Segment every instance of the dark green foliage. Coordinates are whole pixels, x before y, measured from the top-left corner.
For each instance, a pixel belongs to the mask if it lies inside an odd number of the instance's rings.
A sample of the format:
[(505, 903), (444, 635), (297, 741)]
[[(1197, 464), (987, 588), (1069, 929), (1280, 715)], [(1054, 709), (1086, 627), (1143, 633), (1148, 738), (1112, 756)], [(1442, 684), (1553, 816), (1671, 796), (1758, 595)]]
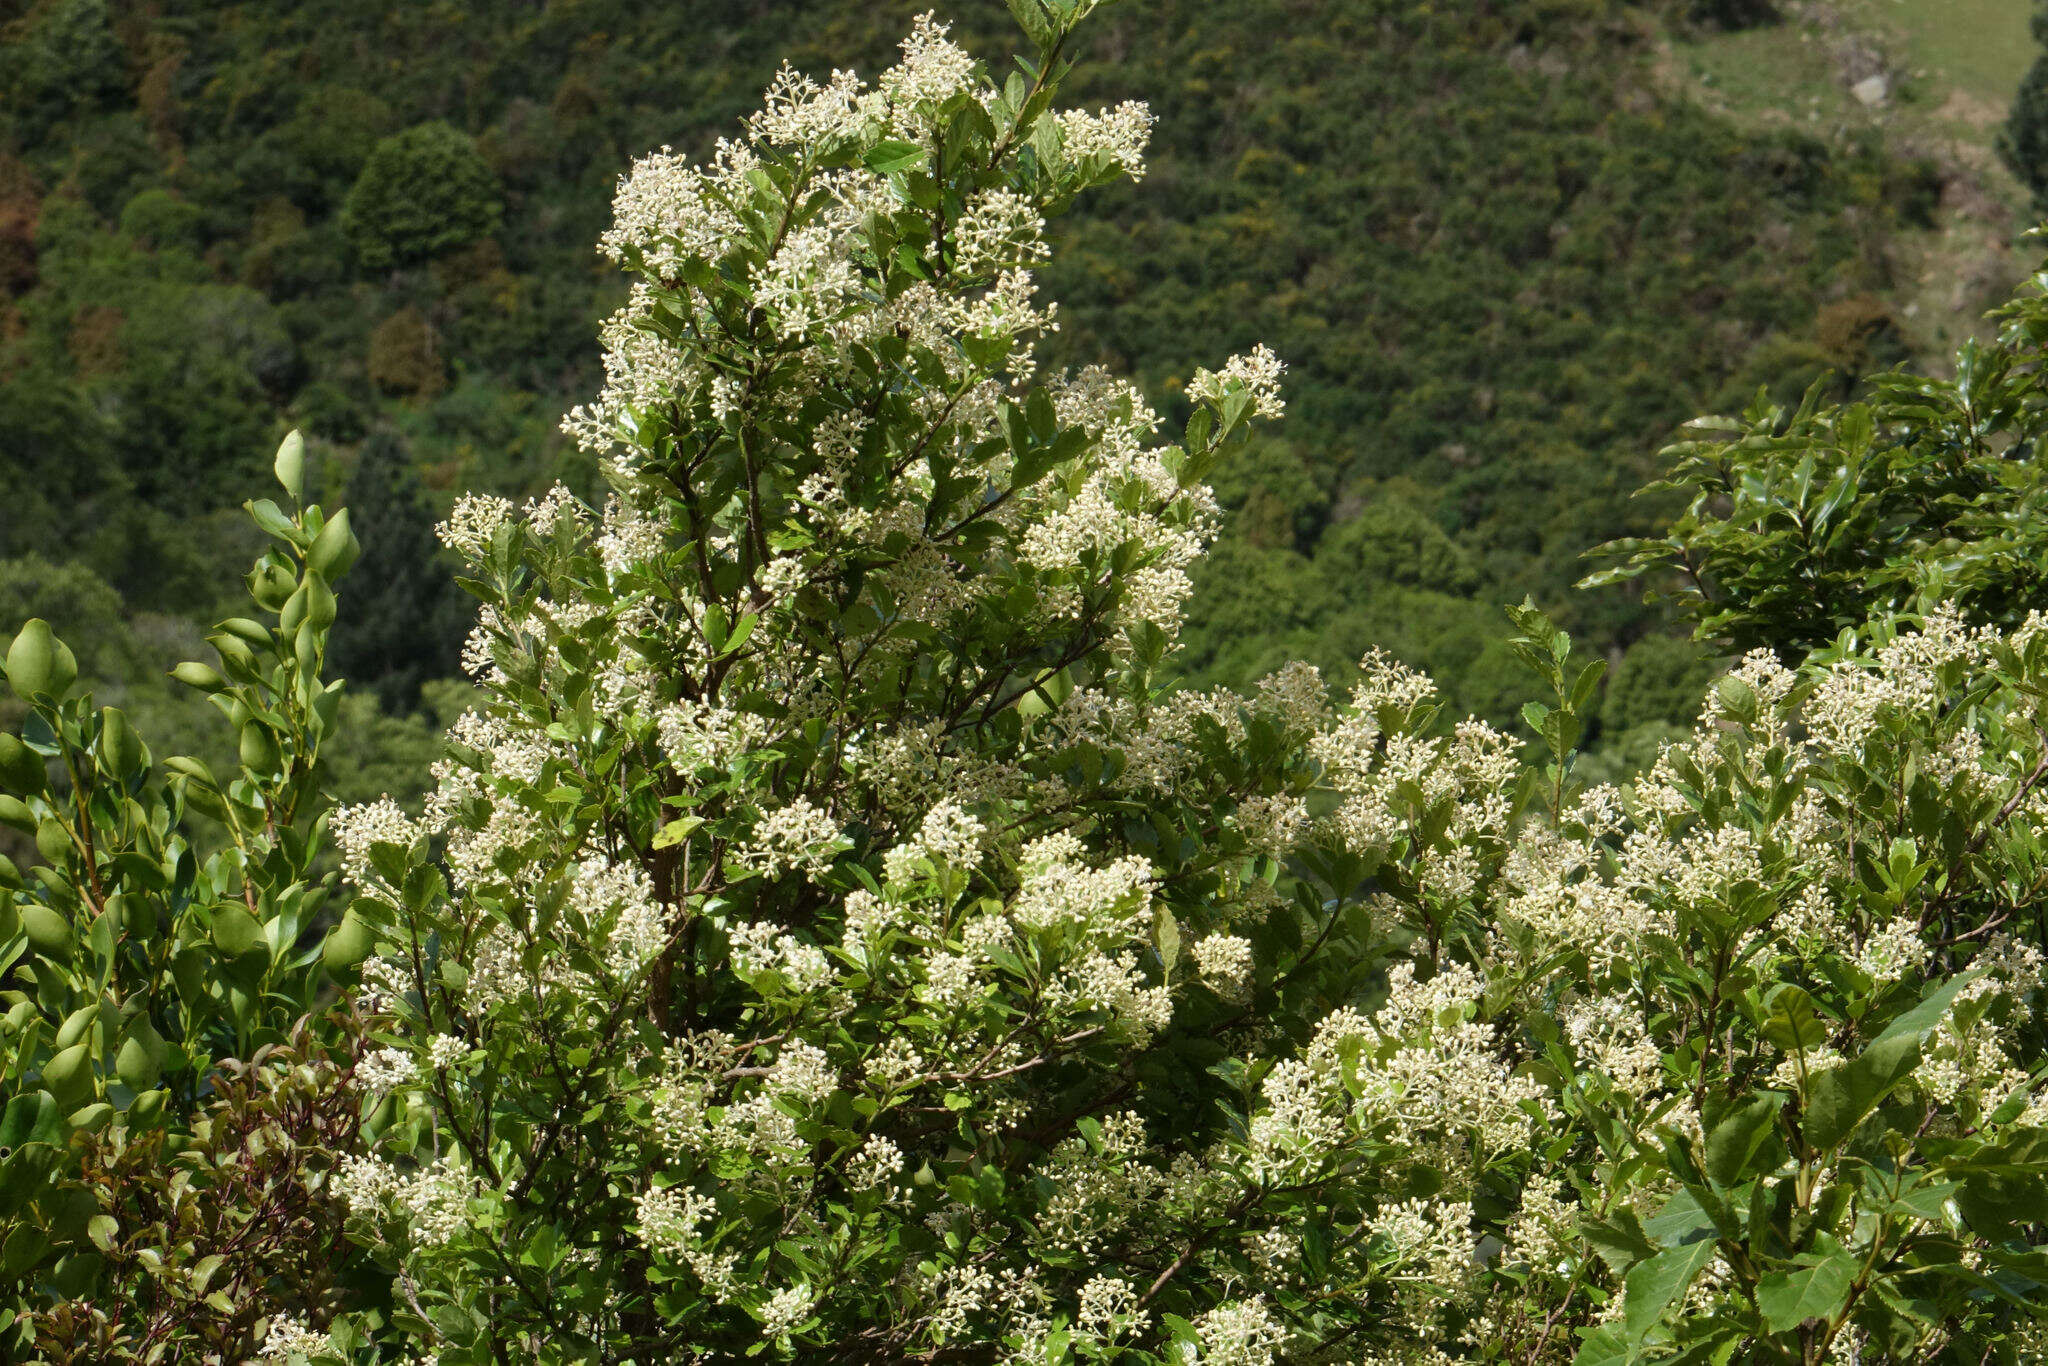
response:
[[(2023, 79), (1996, 143), (2004, 163), (2033, 195), (2037, 208), (2048, 208), (2048, 51), (2037, 56)], [(2031, 26), (2036, 42), (2048, 48), (2048, 4), (2037, 7)]]
[(1777, 22), (1781, 16), (1772, 0), (1691, 0), (1686, 12), (1691, 22), (1725, 30), (1739, 30)]
[(61, 622), (74, 645), (80, 669), (88, 679), (123, 679), (135, 672), (138, 650), (122, 615), (123, 600), (117, 591), (83, 564), (54, 562), (35, 553), (16, 559), (0, 560), (0, 640), (10, 639), (20, 623), (37, 617)]
[[(1879, 246), (1923, 177), (1871, 147), (1842, 154), (1794, 132), (1757, 137), (1657, 91), (1644, 50), (1597, 5), (1335, 6), (1303, 25), (1275, 6), (1214, 7), (1182, 2), (1114, 11), (1098, 41), (1132, 60), (1092, 66), (1086, 100), (1146, 97), (1160, 116), (1152, 174), (1141, 185), (1114, 189), (1070, 227), (1054, 273), (1070, 353), (1132, 367), (1154, 394), (1214, 355), (1265, 340), (1289, 363), (1284, 439), (1248, 451), (1242, 481), (1293, 512), (1293, 542), (1335, 592), (1325, 615), (1395, 616), (1396, 581), (1348, 573), (1336, 528), (1390, 493), (1457, 544), (1472, 573), (1434, 590), (1487, 605), (1532, 589), (1585, 643), (1604, 649), (1645, 629), (1644, 613), (1620, 595), (1569, 593), (1573, 561), (1611, 528), (1648, 527), (1659, 508), (1630, 501), (1664, 432), (1711, 402), (1767, 348), (1805, 344), (1824, 360), (1817, 323), (1832, 290), (1882, 281)], [(1220, 682), (1242, 661), (1274, 657), (1290, 614), (1276, 609), (1266, 632), (1201, 597), (1194, 606), (1187, 662)], [(1224, 588), (1211, 568), (1203, 587), (1270, 602), (1307, 593), (1285, 558), (1268, 560), (1260, 585)], [(1271, 515), (1229, 522), (1225, 536), (1279, 546)], [(1461, 690), (1447, 658), (1415, 661)], [(1315, 496), (1300, 493), (1295, 458), (1308, 472)], [(1287, 450), (1269, 480), (1264, 461)]]
[(1689, 727), (1696, 718), (1702, 699), (1715, 675), (1717, 661), (1697, 645), (1673, 636), (1656, 635), (1640, 640), (1623, 652), (1609, 679), (1606, 700), (1600, 715), (1603, 727), (1612, 732), (1624, 732), (1645, 726)]
[(341, 684), (321, 677), (337, 601), (331, 587), (358, 557), (346, 515), (301, 505), (303, 457), (294, 433), (275, 462), (293, 511), (259, 499), (250, 514), (274, 542), (249, 575), (253, 602), (209, 637), (216, 664), (180, 663), (177, 683), (206, 697), (227, 721), (237, 759), (221, 764), (155, 752), (126, 712), (79, 688), (81, 664), (111, 672), (123, 661), (77, 657), (44, 619), (14, 616), (9, 598), (62, 611), (82, 641), (119, 639), (111, 589), (28, 560), (0, 580), (7, 727), (0, 729), (0, 810), (10, 853), (0, 860), (0, 1055), (8, 1059), (0, 1089), (0, 1359), (71, 1363), (250, 1357), (272, 1305), (333, 1302), (343, 1213), (326, 1189), (326, 1174), (355, 1143), (364, 1108), (332, 1047), (348, 1037), (334, 1022), (312, 1022), (330, 996), (322, 965), (336, 963), (338, 873), (320, 866), (330, 811), (323, 793), (322, 750), (337, 725)]
[(81, 114), (119, 93), (125, 82), (123, 55), (110, 25), (107, 0), (58, 0), (50, 4), (32, 7), (35, 13), (20, 23), (0, 62), (0, 101), (29, 128), (38, 130), (60, 119)]
[(125, 476), (111, 458), (109, 426), (74, 387), (21, 382), (0, 386), (0, 468), (5, 468), (9, 514), (0, 520), (0, 558), (36, 552), (69, 557), (78, 555), (77, 541), (95, 517), (131, 496)]
[(441, 560), (422, 486), (398, 439), (382, 432), (366, 441), (346, 493), (363, 549), (349, 614), (337, 622), (330, 654), (337, 673), (361, 687), (373, 690), (389, 712), (408, 712), (418, 706), (422, 684), (457, 673), (461, 641), (474, 612)]
[(1739, 418), (1701, 418), (1667, 454), (1672, 472), (1660, 487), (1686, 496), (1687, 508), (1660, 537), (1618, 540), (1600, 551), (1613, 565), (1586, 580), (1596, 586), (1645, 577), (1654, 593), (1669, 592), (1701, 638), (1737, 652), (1763, 647), (1794, 660), (1869, 619), (1923, 601), (1945, 601), (1973, 620), (2012, 626), (2048, 605), (2048, 489), (2038, 457), (2048, 418), (2048, 394), (2038, 360), (2048, 342), (2048, 295), (2036, 284), (1998, 315), (2004, 323), (1996, 343), (1966, 342), (1956, 355), (1953, 380), (1893, 372), (1871, 378), (1867, 402), (1828, 403), (1817, 385), (1795, 409), (1760, 398)]
[(1315, 564), (1321, 575), (1338, 594), (1370, 593), (1383, 586), (1422, 588), (1457, 596), (1468, 596), (1479, 586), (1480, 576), (1469, 555), (1419, 508), (1398, 499), (1370, 502), (1358, 515), (1337, 525), (1322, 541)]
[(378, 142), (342, 207), (341, 226), (361, 266), (372, 271), (421, 263), (487, 235), (495, 227), (502, 210), (496, 176), (478, 154), (474, 140), (444, 122), (434, 120)]

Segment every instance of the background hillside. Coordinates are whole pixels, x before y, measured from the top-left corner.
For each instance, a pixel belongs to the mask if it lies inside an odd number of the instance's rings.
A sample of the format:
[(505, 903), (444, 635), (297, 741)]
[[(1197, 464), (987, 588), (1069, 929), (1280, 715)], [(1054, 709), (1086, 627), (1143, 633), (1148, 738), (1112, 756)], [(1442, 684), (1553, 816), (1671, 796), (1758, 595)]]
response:
[[(1497, 604), (1529, 593), (1619, 663), (1602, 713), (1611, 735), (1676, 719), (1701, 663), (1629, 594), (1572, 591), (1585, 547), (1651, 526), (1661, 509), (1631, 498), (1675, 422), (1740, 404), (1766, 375), (1788, 396), (1819, 375), (1887, 366), (1970, 319), (1984, 300), (1922, 289), (1946, 251), (2005, 266), (2013, 194), (1945, 102), (1966, 78), (1930, 64), (1912, 29), (1858, 29), (1857, 7), (1568, 0), (1129, 0), (1097, 24), (1073, 93), (1090, 103), (1143, 97), (1159, 117), (1150, 175), (1093, 199), (1061, 228), (1048, 290), (1064, 302), (1056, 359), (1131, 371), (1171, 409), (1178, 376), (1263, 339), (1291, 364), (1288, 419), (1219, 480), (1236, 516), (1204, 575), (1185, 662), (1196, 677), (1233, 682), (1295, 654), (1338, 669), (1376, 642), (1443, 678), (1458, 707), (1498, 716), (1511, 689)], [(594, 473), (554, 430), (561, 411), (597, 387), (595, 326), (624, 290), (592, 248), (630, 158), (658, 146), (704, 150), (754, 103), (777, 62), (880, 69), (919, 3), (656, 3), (631, 0), (397, 4), (0, 1), (0, 633), (33, 613), (98, 646), (86, 667), (171, 724), (151, 679), (237, 590), (206, 571), (212, 549), (246, 535), (234, 505), (263, 491), (274, 440), (292, 424), (310, 435), (325, 499), (355, 504), (367, 549), (336, 649), (365, 692), (343, 783), (377, 788), (390, 757), (430, 742), (418, 710), (444, 704), (462, 617), (431, 560), (430, 509), (459, 487), (534, 493), (558, 476), (594, 494)], [(1010, 51), (1010, 18), (995, 0), (961, 0), (955, 34), (992, 61)], [(1844, 41), (1868, 42), (1889, 78), (1878, 106), (1851, 95)], [(1959, 61), (1980, 101), (2001, 81), (1966, 51)]]

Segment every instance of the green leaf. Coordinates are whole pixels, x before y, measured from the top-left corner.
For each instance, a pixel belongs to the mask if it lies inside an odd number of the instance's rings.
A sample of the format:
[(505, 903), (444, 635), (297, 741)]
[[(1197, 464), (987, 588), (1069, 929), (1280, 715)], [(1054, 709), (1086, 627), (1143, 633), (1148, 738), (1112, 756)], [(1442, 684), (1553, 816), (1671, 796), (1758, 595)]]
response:
[(1766, 1017), (1760, 1026), (1765, 1037), (1778, 1047), (1787, 1051), (1798, 1049), (1812, 1050), (1825, 1042), (1830, 1032), (1828, 1024), (1816, 1011), (1811, 996), (1804, 989), (1794, 984), (1784, 984), (1772, 993)]
[(1648, 1238), (1635, 1214), (1626, 1208), (1621, 1208), (1605, 1219), (1590, 1219), (1581, 1224), (1580, 1235), (1613, 1271), (1623, 1273), (1636, 1263), (1656, 1255), (1657, 1247)]
[(1779, 1093), (1767, 1093), (1755, 1097), (1734, 1110), (1708, 1134), (1706, 1144), (1705, 1171), (1711, 1181), (1724, 1186), (1734, 1186), (1752, 1173), (1751, 1164), (1775, 1132), (1779, 1112), (1787, 1098)]
[(329, 583), (336, 581), (352, 566), (360, 552), (360, 545), (351, 530), (347, 509), (342, 509), (326, 522), (306, 554), (306, 564)]
[(136, 1092), (152, 1090), (159, 1081), (167, 1055), (167, 1046), (145, 1013), (139, 1016), (118, 1049), (116, 1059), (116, 1073), (122, 1082)]
[(1181, 935), (1178, 923), (1171, 911), (1163, 905), (1156, 907), (1154, 918), (1154, 942), (1169, 980), (1180, 956)]
[(1790, 1332), (1810, 1319), (1831, 1320), (1846, 1303), (1857, 1272), (1857, 1261), (1845, 1252), (1836, 1251), (1811, 1264), (1767, 1275), (1757, 1285), (1756, 1302), (1767, 1327), (1774, 1333)]
[(1644, 1232), (1654, 1242), (1663, 1247), (1674, 1248), (1692, 1241), (1713, 1227), (1713, 1222), (1691, 1189), (1680, 1188), (1644, 1226)]
[(10, 686), (24, 701), (49, 692), (55, 675), (56, 641), (47, 620), (32, 618), (23, 624), (15, 635), (5, 657), (5, 670)]
[(57, 1107), (66, 1112), (85, 1104), (93, 1095), (96, 1080), (88, 1043), (79, 1043), (59, 1052), (43, 1065), (41, 1077), (42, 1083), (55, 1098)]
[(1862, 1054), (1847, 1064), (1821, 1073), (1812, 1080), (1802, 1125), (1805, 1140), (1820, 1150), (1838, 1146), (1918, 1064), (1921, 1036), (1937, 1025), (1956, 994), (1979, 974), (1971, 973), (1954, 977), (1932, 988), (1920, 1003), (1892, 1022)]
[(11, 1278), (20, 1276), (33, 1268), (50, 1249), (48, 1235), (25, 1220), (19, 1222), (0, 1245), (0, 1278)]
[(137, 774), (145, 762), (142, 743), (122, 712), (111, 707), (101, 709), (101, 731), (98, 748), (103, 765), (111, 776), (124, 782)]
[(698, 828), (704, 824), (704, 818), (695, 816), (684, 816), (669, 822), (656, 833), (651, 842), (653, 849), (663, 849), (682, 843)]
[(1614, 1325), (1608, 1325), (1585, 1331), (1580, 1347), (1573, 1360), (1573, 1366), (1625, 1366), (1634, 1359), (1635, 1355), (1621, 1329)]
[(304, 445), (302, 435), (295, 429), (286, 435), (276, 453), (273, 469), (280, 484), (295, 501), (302, 500), (304, 465)]
[(62, 1137), (59, 1108), (55, 1099), (48, 1092), (39, 1090), (15, 1096), (0, 1114), (0, 1149), (11, 1150), (31, 1143), (58, 1144)]
[(1660, 1323), (1667, 1308), (1684, 1293), (1715, 1255), (1718, 1245), (1715, 1239), (1705, 1238), (1660, 1253), (1634, 1267), (1626, 1276), (1625, 1325), (1629, 1340), (1639, 1342)]
[(1728, 675), (1720, 679), (1716, 686), (1716, 693), (1726, 713), (1737, 722), (1746, 725), (1754, 723), (1757, 716), (1758, 699), (1754, 690), (1746, 681), (1733, 675)]
[(868, 151), (863, 158), (864, 165), (871, 171), (884, 176), (921, 166), (926, 159), (927, 153), (925, 148), (915, 143), (894, 139), (882, 141)]
[(1027, 36), (1041, 51), (1051, 46), (1055, 35), (1051, 25), (1039, 0), (1007, 0), (1010, 11)]
[(759, 619), (757, 613), (747, 613), (738, 619), (719, 653), (722, 656), (736, 653), (751, 635)]
[(230, 903), (221, 903), (216, 909), (212, 918), (211, 931), (213, 942), (227, 957), (239, 957), (253, 948), (261, 933), (261, 926), (243, 907)]
[(187, 686), (209, 691), (215, 691), (225, 686), (226, 681), (218, 671), (207, 665), (196, 662), (186, 662), (178, 665), (171, 671), (171, 676)]
[(322, 947), (322, 962), (330, 973), (338, 973), (354, 967), (366, 959), (375, 946), (375, 933), (354, 909), (349, 909), (326, 938)]

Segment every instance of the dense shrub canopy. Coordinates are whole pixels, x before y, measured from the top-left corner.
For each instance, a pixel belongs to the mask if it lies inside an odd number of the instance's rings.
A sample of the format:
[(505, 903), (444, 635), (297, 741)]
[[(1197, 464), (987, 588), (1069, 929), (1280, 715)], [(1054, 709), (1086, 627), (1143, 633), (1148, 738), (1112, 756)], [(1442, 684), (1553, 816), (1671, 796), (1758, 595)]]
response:
[[(763, 1359), (1219, 1365), (2034, 1360), (2048, 1319), (2048, 1098), (2042, 1097), (2048, 634), (2025, 550), (2040, 303), (2022, 302), (1997, 353), (1966, 351), (1954, 385), (1892, 380), (1870, 405), (1758, 408), (1721, 443), (1677, 453), (1696, 500), (1663, 540), (1626, 545), (1620, 574), (1691, 572), (1704, 633), (1753, 647), (1676, 721), (1700, 658), (1677, 647), (1623, 655), (1630, 717), (1670, 739), (1621, 784), (1580, 759), (1605, 671), (1530, 604), (1472, 650), (1523, 671), (1528, 743), (1452, 708), (1425, 674), (1373, 649), (1346, 690), (1294, 661), (1242, 692), (1179, 686), (1185, 608), (1225, 513), (1207, 479), (1256, 449), (1246, 429), (1283, 411), (1281, 359), (1262, 345), (1187, 376), (1171, 423), (1128, 380), (1048, 363), (1047, 222), (1090, 188), (1147, 174), (1148, 107), (1057, 105), (1087, 0), (1015, 0), (1030, 53), (999, 79), (927, 15), (878, 77), (778, 75), (761, 108), (706, 161), (659, 151), (620, 184), (602, 250), (632, 281), (603, 331), (605, 387), (564, 424), (612, 494), (465, 495), (438, 529), (482, 607), (462, 660), (477, 685), (419, 806), (320, 799), (343, 700), (325, 671), (337, 580), (359, 553), (348, 516), (305, 505), (304, 446), (288, 438), (274, 465), (292, 507), (250, 505), (271, 548), (248, 577), (259, 610), (209, 637), (221, 666), (179, 666), (235, 727), (236, 768), (153, 758), (125, 716), (77, 690), (78, 660), (36, 619), (4, 651), (22, 735), (0, 735), (0, 820), (28, 845), (0, 862), (6, 1106), (0, 1112), (0, 1342), (55, 1362), (262, 1359), (304, 1366)], [(1419, 606), (1477, 571), (1459, 543), (1393, 501), (1355, 520), (1330, 551)], [(1260, 550), (1299, 555), (1297, 507), (1258, 503)], [(176, 240), (185, 217), (160, 201), (136, 210), (137, 231)]]
[[(1479, 720), (1446, 726), (1429, 680), (1377, 654), (1346, 702), (1297, 664), (1242, 696), (1166, 686), (1191, 567), (1217, 530), (1217, 503), (1200, 481), (1247, 418), (1278, 412), (1278, 361), (1261, 349), (1187, 382), (1195, 411), (1175, 441), (1129, 385), (1036, 365), (1043, 218), (1092, 181), (1141, 172), (1145, 109), (1053, 110), (1072, 8), (1021, 6), (1040, 55), (1000, 86), (928, 21), (875, 84), (780, 77), (763, 110), (706, 166), (656, 154), (623, 184), (605, 249), (638, 278), (606, 332), (608, 387), (568, 425), (606, 464), (616, 495), (595, 514), (561, 489), (526, 506), (469, 497), (442, 528), (486, 605), (467, 656), (491, 700), (462, 722), (423, 821), (381, 803), (336, 818), (362, 921), (381, 943), (358, 998), (378, 1041), (356, 1076), (402, 1104), (338, 1183), (357, 1234), (411, 1296), (388, 1323), (441, 1361), (639, 1359), (765, 1351), (809, 1359), (1444, 1360), (1630, 1360), (1754, 1350), (1797, 1360), (2007, 1341), (2030, 1300), (2034, 1261), (2007, 1190), (2041, 1180), (2029, 1076), (2039, 945), (2014, 908), (2031, 898), (2043, 749), (2035, 701), (2048, 659), (2038, 620), (2001, 634), (1946, 611), (1874, 625), (1800, 671), (1751, 656), (1633, 789), (1580, 788), (1573, 760), (1601, 674), (1530, 608), (1505, 646), (1551, 696), (1523, 709), (1540, 756)], [(378, 1325), (344, 1318), (323, 1336), (282, 1326), (279, 1350), (361, 1357)]]
[(2048, 607), (2048, 495), (2039, 456), (2048, 411), (2039, 359), (2048, 340), (2048, 275), (2037, 274), (2023, 294), (1995, 315), (2002, 326), (1995, 342), (1962, 346), (1952, 379), (1895, 373), (1871, 376), (1867, 402), (1828, 403), (1817, 385), (1796, 408), (1759, 397), (1740, 418), (1705, 418), (1688, 425), (1688, 439), (1665, 451), (1672, 473), (1655, 489), (1680, 491), (1689, 499), (1684, 511), (1659, 538), (1615, 541), (1600, 551), (1613, 565), (1586, 580), (1593, 586), (1639, 577), (1670, 593), (1702, 639), (1738, 652), (1764, 646), (1794, 660), (1875, 616), (1920, 602), (1947, 601), (1973, 619), (2013, 626)]
[[(1879, 368), (1905, 354), (1883, 331), (1874, 356), (1821, 315), (1885, 290), (1940, 186), (1902, 144), (1738, 124), (1661, 81), (1658, 55), (1688, 0), (1324, 0), (1310, 18), (1298, 0), (1148, 0), (1097, 16), (1071, 97), (1092, 107), (1143, 98), (1156, 114), (1150, 177), (1106, 188), (1055, 224), (1046, 282), (1064, 306), (1046, 361), (1129, 374), (1170, 422), (1188, 416), (1180, 380), (1213, 357), (1265, 343), (1290, 362), (1288, 417), (1216, 478), (1228, 518), (1218, 558), (1197, 568), (1182, 667), (1198, 681), (1241, 685), (1295, 657), (1342, 674), (1374, 643), (1439, 676), (1456, 709), (1512, 723), (1515, 680), (1494, 636), (1498, 603), (1532, 593), (1593, 650), (1623, 649), (1663, 624), (1628, 592), (1571, 593), (1578, 552), (1611, 536), (1648, 533), (1665, 509), (1628, 498), (1654, 467), (1647, 454), (1685, 417), (1738, 405), (1761, 381), (1791, 400), (1819, 373)], [(82, 560), (142, 612), (223, 613), (207, 575), (147, 573), (159, 556), (203, 561), (239, 521), (201, 515), (240, 503), (284, 428), (303, 427), (331, 501), (370, 432), (397, 429), (442, 512), (461, 487), (527, 497), (560, 480), (590, 498), (602, 482), (555, 430), (560, 414), (599, 383), (590, 325), (617, 305), (625, 285), (592, 258), (613, 183), (631, 158), (657, 145), (705, 158), (786, 56), (809, 71), (881, 68), (923, 0), (787, 5), (581, 0), (571, 5), (363, 5), (324, 0), (174, 0), (142, 7), (82, 0), (0, 17), (0, 273), (12, 310), (0, 333), (0, 481), (42, 488), (53, 448), (77, 448), (50, 486), (91, 495), (34, 509), (40, 553)], [(1456, 542), (1470, 574), (1421, 587), (1345, 571), (1350, 517), (1397, 500)], [(365, 166), (439, 121), (474, 142), (454, 177), (407, 162), (382, 179)], [(1019, 43), (1003, 4), (959, 5), (955, 39), (995, 59)], [(503, 211), (480, 237), (381, 265), (384, 234), (428, 244), (496, 202)], [(259, 346), (220, 345), (185, 320), (230, 307)], [(61, 410), (80, 435), (21, 451), (11, 436)], [(353, 188), (380, 182), (375, 212), (344, 215)], [(360, 258), (347, 225), (376, 238)]]

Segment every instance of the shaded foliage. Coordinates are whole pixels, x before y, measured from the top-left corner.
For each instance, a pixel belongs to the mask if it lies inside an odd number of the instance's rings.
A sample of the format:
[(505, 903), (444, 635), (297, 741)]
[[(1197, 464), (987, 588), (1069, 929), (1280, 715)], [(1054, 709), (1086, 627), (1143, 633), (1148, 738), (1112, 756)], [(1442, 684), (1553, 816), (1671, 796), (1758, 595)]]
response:
[(337, 620), (330, 657), (337, 674), (375, 692), (387, 710), (399, 714), (416, 708), (423, 684), (457, 674), (461, 641), (475, 612), (442, 563), (422, 485), (399, 440), (387, 433), (378, 433), (366, 442), (347, 487), (347, 502), (361, 527), (362, 563), (349, 614)]

